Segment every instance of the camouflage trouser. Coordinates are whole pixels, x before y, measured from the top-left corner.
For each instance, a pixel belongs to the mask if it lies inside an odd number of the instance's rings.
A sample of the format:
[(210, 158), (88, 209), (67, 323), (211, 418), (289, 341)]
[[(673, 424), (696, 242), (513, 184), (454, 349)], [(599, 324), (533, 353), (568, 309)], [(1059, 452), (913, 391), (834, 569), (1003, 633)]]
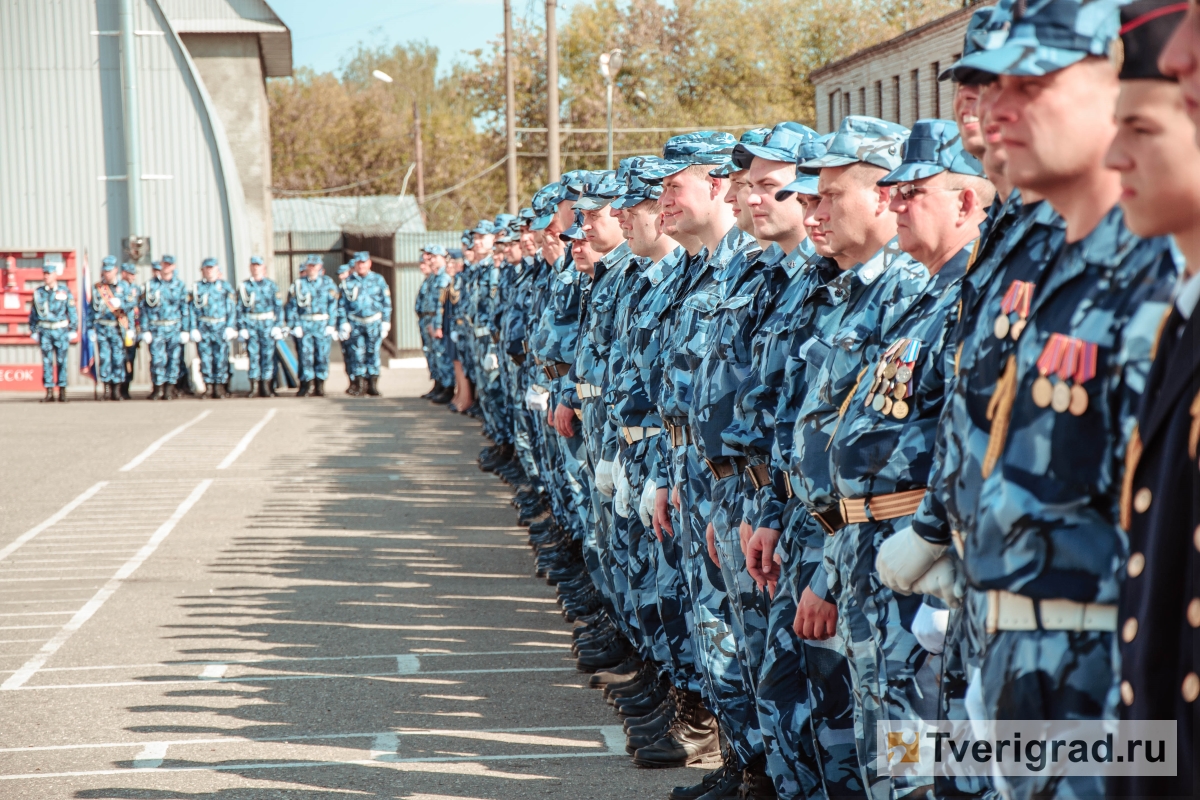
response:
[(95, 342), (97, 377), (101, 383), (117, 383), (125, 381), (123, 330), (117, 325), (97, 324), (94, 330)]
[[(447, 348), (448, 339), (444, 338), (430, 337), (430, 348), (432, 359), (432, 369), (435, 381), (442, 386), (453, 386), (455, 382), (453, 363)], [(439, 326), (435, 324), (433, 329), (437, 330)]]
[[(989, 637), (981, 660), (979, 680), (982, 688), (984, 710), (989, 720), (1027, 720), (1116, 719), (1118, 694), (1115, 633), (1109, 632), (1035, 631), (1001, 631)], [(1086, 776), (1005, 777), (1005, 796), (1014, 800), (1033, 798), (1073, 798), (1104, 795), (1105, 778)]]
[(847, 798), (864, 796), (858, 764), (850, 673), (841, 638), (814, 643), (798, 639), (793, 628), (798, 600), (815, 569), (824, 569), (821, 562), (824, 533), (795, 500), (785, 509), (783, 534), (780, 539), (781, 575), (771, 603), (766, 651), (759, 677), (758, 707), (769, 771), (781, 800), (796, 798)]
[(627, 577), (628, 546), (623, 537), (613, 532), (618, 519), (613, 512), (613, 498), (605, 495), (596, 488), (595, 469), (601, 459), (607, 414), (603, 401), (599, 397), (582, 400), (582, 416), (579, 420), (580, 437), (584, 443), (584, 464), (589, 492), (590, 523), (584, 545), (593, 555), (588, 561), (589, 568), (595, 563), (595, 570), (591, 573), (594, 585), (606, 598), (614, 614), (614, 621), (630, 642), (637, 641), (636, 624), (630, 599)]
[(485, 433), (495, 444), (508, 444), (511, 440), (511, 422), (507, 414), (508, 408), (507, 393), (499, 359), (499, 348), (487, 338), (477, 338), (476, 347), (479, 358), (478, 368), (477, 395), (484, 420)]
[(512, 433), (514, 448), (526, 475), (535, 486), (540, 484), (540, 472), (534, 452), (534, 426), (536, 422), (524, 402), (524, 395), (528, 386), (518, 365), (508, 359), (505, 366), (510, 377), (509, 383), (510, 393), (506, 401), (509, 406), (512, 419)]
[(706, 529), (713, 512), (711, 474), (694, 445), (688, 445), (681, 492), (682, 514), (688, 534), (685, 562), (695, 622), (693, 632), (695, 645), (699, 654), (698, 663), (708, 688), (708, 696), (723, 733), (741, 765), (745, 765), (762, 753), (763, 748), (756, 707), (744, 677), (733, 629), (733, 613), (720, 568), (709, 558), (706, 541)]
[(436, 358), (433, 349), (433, 338), (429, 332), (428, 327), (433, 320), (433, 316), (429, 314), (418, 314), (418, 323), (419, 331), (422, 342), (422, 349), (423, 353), (431, 379), (437, 381), (437, 373)]
[(643, 659), (659, 664), (664, 671), (669, 667), (671, 660), (665, 629), (657, 605), (657, 579), (653, 554), (658, 545), (652, 530), (647, 530), (641, 520), (636, 507), (649, 472), (648, 458), (655, 441), (651, 437), (627, 446), (622, 442), (621, 465), (632, 489), (632, 512), (627, 519), (614, 514), (616, 538), (623, 538), (627, 545), (626, 572), (630, 606), (639, 637), (635, 642)]
[(65, 328), (57, 329), (39, 328), (39, 339), (38, 343), (41, 351), (43, 368), (43, 387), (48, 388), (56, 387), (65, 388), (67, 384), (69, 347), (71, 332)]
[[(695, 620), (686, 572), (686, 552), (689, 535), (681, 515), (672, 505), (668, 505), (674, 536), (664, 531), (662, 541), (658, 542), (656, 536), (650, 544), (656, 584), (655, 599), (659, 618), (662, 623), (670, 660), (668, 666), (672, 682), (676, 687), (698, 693), (704, 692), (697, 660), (697, 649), (692, 633), (695, 629)], [(672, 452), (672, 464), (659, 464), (659, 473), (671, 474), (675, 464), (686, 457), (686, 447), (675, 447)]]
[(878, 547), (886, 537), (910, 521), (907, 517), (888, 521), (847, 525), (830, 540), (825, 549), (825, 561), (830, 573), (830, 597), (837, 599), (839, 632), (846, 642), (855, 698), (855, 724), (859, 745), (859, 756), (869, 796), (882, 800), (904, 796), (910, 789), (930, 783), (928, 778), (890, 778), (886, 764), (879, 764), (877, 756), (877, 722), (885, 721), (935, 720), (937, 715), (937, 683), (941, 659), (923, 650), (911, 632), (911, 622), (921, 604), (921, 595), (899, 596), (880, 583), (874, 566)]
[(566, 491), (570, 498), (573, 517), (570, 523), (573, 535), (576, 539), (583, 541), (588, 531), (593, 530), (591, 499), (590, 477), (585, 470), (587, 456), (584, 438), (580, 432), (579, 419), (575, 423), (575, 436), (563, 437), (555, 432), (549, 432), (557, 441), (557, 447), (562, 463), (562, 468), (559, 478), (565, 483)]
[(571, 512), (565, 486), (560, 477), (561, 462), (557, 453), (557, 434), (546, 424), (544, 411), (531, 411), (529, 418), (531, 422), (530, 432), (533, 445), (532, 449), (540, 475), (544, 476), (542, 484), (554, 518), (565, 530), (570, 531)]
[[(152, 334), (151, 342), (148, 346), (150, 357), (150, 368), (152, 383), (156, 386), (176, 383), (181, 373), (183, 352), (183, 346), (180, 341), (181, 323), (176, 322), (166, 325), (152, 325), (149, 329)], [(258, 379), (257, 365), (255, 361), (255, 351), (251, 350), (250, 373), (254, 379)], [(271, 366), (273, 375), (274, 340), (270, 339), (268, 326), (264, 334), (271, 343)], [(254, 343), (257, 329), (252, 323), (250, 329), (250, 344)]]
[(760, 591), (748, 572), (740, 541), (740, 525), (743, 515), (744, 498), (741, 474), (713, 482), (713, 508), (712, 521), (715, 531), (715, 544), (720, 560), (720, 568), (733, 614), (733, 630), (738, 646), (746, 686), (752, 694), (756, 692), (759, 671), (764, 657), (767, 623), (770, 599), (765, 590)]

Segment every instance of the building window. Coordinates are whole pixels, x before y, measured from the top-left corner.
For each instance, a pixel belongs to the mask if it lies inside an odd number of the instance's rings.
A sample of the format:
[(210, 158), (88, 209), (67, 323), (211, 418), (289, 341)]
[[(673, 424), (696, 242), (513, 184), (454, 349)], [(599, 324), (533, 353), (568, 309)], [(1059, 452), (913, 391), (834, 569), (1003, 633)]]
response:
[(919, 82), (920, 78), (919, 69), (913, 69), (910, 76), (911, 88), (912, 117), (914, 122), (921, 118), (920, 93), (920, 87)]
[(893, 105), (891, 121), (899, 123), (901, 119), (901, 80), (899, 75), (892, 76), (892, 95)]
[(883, 118), (885, 113), (884, 109), (883, 88), (882, 80), (875, 82), (875, 113), (878, 118)]
[(831, 131), (837, 130), (838, 126), (838, 120), (836, 119), (837, 111), (837, 104), (839, 97), (839, 92), (831, 92), (828, 97), (828, 126)]
[(859, 88), (858, 92), (859, 98), (859, 113), (863, 115), (869, 115), (866, 99), (866, 87), (864, 86)]
[(932, 117), (937, 118), (941, 118), (941, 109), (940, 86), (938, 78), (941, 71), (940, 66), (940, 62), (933, 62), (931, 66), (931, 83)]
[(850, 116), (853, 112), (851, 102), (851, 95), (849, 91), (846, 91), (843, 95), (843, 118)]

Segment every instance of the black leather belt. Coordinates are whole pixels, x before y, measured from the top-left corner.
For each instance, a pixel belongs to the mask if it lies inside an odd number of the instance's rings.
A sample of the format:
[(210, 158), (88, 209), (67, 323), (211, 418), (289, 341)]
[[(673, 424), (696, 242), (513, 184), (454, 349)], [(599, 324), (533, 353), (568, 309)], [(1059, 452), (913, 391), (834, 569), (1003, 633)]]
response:
[(550, 362), (542, 365), (542, 369), (549, 380), (553, 380), (559, 377), (566, 376), (570, 370), (570, 365), (563, 362)]
[(847, 525), (841, 513), (840, 504), (835, 504), (823, 511), (814, 511), (810, 512), (811, 516), (818, 521), (827, 534), (832, 535)]
[(760, 490), (769, 483), (770, 475), (770, 469), (768, 464), (754, 464), (746, 467), (746, 474), (756, 491)]
[(712, 460), (705, 458), (705, 462), (713, 476), (719, 480), (732, 476), (745, 469), (748, 464), (748, 459), (744, 457), (735, 457)]
[(526, 354), (522, 353), (516, 354), (509, 355), (513, 362), (519, 366), (523, 365), (526, 359)]

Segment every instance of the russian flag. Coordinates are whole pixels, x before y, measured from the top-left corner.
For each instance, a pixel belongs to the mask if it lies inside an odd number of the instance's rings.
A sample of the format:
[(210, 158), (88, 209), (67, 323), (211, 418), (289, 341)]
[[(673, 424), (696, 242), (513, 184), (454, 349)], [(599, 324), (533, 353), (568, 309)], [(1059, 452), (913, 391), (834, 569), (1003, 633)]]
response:
[(88, 334), (89, 330), (90, 298), (89, 293), (90, 277), (86, 251), (83, 258), (82, 277), (80, 283), (79, 296), (80, 372), (91, 377), (93, 381), (97, 380), (97, 368), (95, 362), (95, 354), (93, 342)]

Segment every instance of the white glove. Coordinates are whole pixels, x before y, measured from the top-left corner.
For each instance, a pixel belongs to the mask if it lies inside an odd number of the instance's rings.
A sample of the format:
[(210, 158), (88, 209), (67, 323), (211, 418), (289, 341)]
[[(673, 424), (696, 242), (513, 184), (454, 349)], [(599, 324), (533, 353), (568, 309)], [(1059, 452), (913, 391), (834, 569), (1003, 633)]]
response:
[(179, 339), (180, 343), (185, 344), (190, 341), (190, 334), (186, 331), (184, 331), (179, 334)]
[(332, 339), (337, 337), (337, 330), (332, 326), (327, 325), (324, 330), (326, 336)]
[(942, 653), (944, 649), (949, 611), (944, 609), (936, 609), (923, 603), (914, 617), (911, 627), (912, 633), (924, 650), (935, 655)]
[(628, 518), (633, 511), (631, 504), (633, 497), (633, 490), (619, 457), (615, 464), (613, 476), (615, 489), (614, 498), (614, 512), (623, 518)]
[(248, 341), (249, 337), (249, 333), (247, 329), (241, 328), (238, 333), (240, 339), (244, 341)]
[(657, 494), (657, 487), (654, 481), (647, 480), (643, 489), (638, 510), (639, 516), (646, 530), (652, 530), (653, 518), (653, 514), (655, 509)]
[(383, 321), (381, 327), (381, 333), (384, 338), (386, 338), (391, 328), (391, 323), (387, 321)]
[(498, 356), (494, 353), (487, 353), (482, 362), (482, 366), (485, 371), (490, 372), (499, 371), (499, 363)]
[(341, 339), (344, 341), (348, 339), (351, 333), (351, 326), (349, 322), (343, 322), (340, 327)]
[(296, 326), (291, 332), (294, 338), (298, 339), (303, 338), (304, 334), (304, 329), (300, 326)]
[(917, 580), (913, 583), (912, 588), (913, 593), (930, 595), (938, 597), (951, 608), (957, 608), (961, 606), (963, 597), (962, 586), (957, 579), (957, 563), (950, 555), (943, 555)]
[(122, 307), (121, 298), (113, 297), (108, 301), (112, 309), (118, 309)]
[(34, 342), (38, 342), (40, 338), (40, 334), (36, 331), (31, 331), (29, 335)]
[(879, 549), (875, 565), (882, 583), (897, 592), (906, 595), (913, 593), (912, 584), (922, 576), (947, 549), (946, 545), (937, 545), (926, 541), (916, 534), (914, 528), (910, 525), (885, 540)]
[(603, 495), (607, 497), (613, 497), (614, 493), (614, 476), (613, 471), (615, 464), (611, 461), (600, 460), (597, 464), (595, 471), (595, 485), (597, 490)]
[(277, 326), (273, 326), (270, 330), (270, 336), (277, 341), (283, 339), (283, 332), (281, 328)]
[(538, 392), (532, 385), (527, 391), (525, 397), (526, 406), (532, 411), (544, 413), (547, 412), (549, 404), (549, 393), (544, 391)]
[(224, 338), (228, 341), (232, 341), (238, 337), (238, 332), (234, 329), (230, 327), (226, 327), (224, 331)]
[(142, 341), (149, 345), (152, 342), (153, 338), (151, 331), (145, 331), (142, 335)]
[(193, 329), (190, 334), (192, 342), (201, 342), (202, 338), (201, 332), (197, 329)]

